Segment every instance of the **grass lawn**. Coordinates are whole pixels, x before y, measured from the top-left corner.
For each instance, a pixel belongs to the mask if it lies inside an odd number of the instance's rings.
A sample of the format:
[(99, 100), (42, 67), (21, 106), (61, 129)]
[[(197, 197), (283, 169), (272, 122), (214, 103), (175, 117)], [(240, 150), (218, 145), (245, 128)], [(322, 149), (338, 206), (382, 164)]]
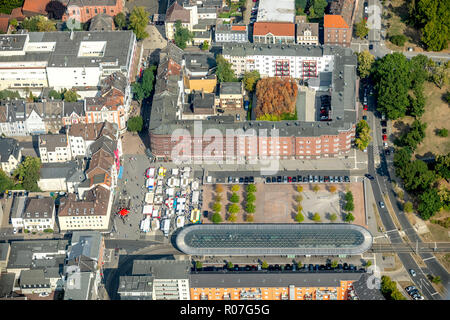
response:
[[(419, 144), (414, 154), (418, 158), (426, 158), (436, 154), (442, 155), (450, 152), (450, 141), (449, 137), (440, 137), (436, 134), (436, 130), (444, 128), (450, 130), (450, 115), (448, 103), (443, 100), (443, 95), (450, 89), (450, 85), (446, 85), (441, 89), (429, 81), (424, 84), (424, 94), (426, 98), (426, 103), (425, 112), (421, 118), (421, 121), (427, 123), (426, 135), (422, 143)], [(407, 127), (414, 121), (413, 117), (407, 116), (393, 122), (391, 141), (393, 142), (395, 138), (401, 136)]]
[(450, 118), (449, 105), (443, 99), (443, 95), (450, 89), (450, 85), (447, 85), (440, 89), (432, 83), (426, 82), (424, 86), (424, 94), (427, 100), (426, 105), (425, 112), (421, 119), (422, 121), (427, 123), (426, 135), (424, 140), (418, 147), (415, 152), (415, 156), (422, 156), (430, 152), (434, 154), (446, 154), (450, 152), (450, 137), (439, 137), (436, 133), (436, 129), (440, 129), (445, 128), (450, 130)]

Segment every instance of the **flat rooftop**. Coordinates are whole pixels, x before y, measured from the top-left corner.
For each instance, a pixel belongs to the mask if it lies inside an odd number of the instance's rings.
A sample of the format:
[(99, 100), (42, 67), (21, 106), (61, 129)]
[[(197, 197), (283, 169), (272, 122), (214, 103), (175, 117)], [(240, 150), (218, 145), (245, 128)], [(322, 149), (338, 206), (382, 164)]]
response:
[(278, 1), (270, 0), (260, 0), (258, 9), (257, 18), (257, 22), (288, 22), (295, 23), (295, 0), (276, 0)]

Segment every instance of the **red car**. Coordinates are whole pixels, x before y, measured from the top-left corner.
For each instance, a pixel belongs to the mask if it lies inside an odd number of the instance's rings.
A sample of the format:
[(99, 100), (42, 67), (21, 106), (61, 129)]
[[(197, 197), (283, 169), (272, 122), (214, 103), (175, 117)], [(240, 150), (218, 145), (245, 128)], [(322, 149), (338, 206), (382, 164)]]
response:
[(366, 104), (364, 104), (363, 108), (366, 112), (368, 109), (368, 105)]
[(382, 135), (383, 141), (387, 141), (387, 135), (385, 134)]
[(288, 182), (291, 183), (292, 181), (292, 177), (288, 177)]

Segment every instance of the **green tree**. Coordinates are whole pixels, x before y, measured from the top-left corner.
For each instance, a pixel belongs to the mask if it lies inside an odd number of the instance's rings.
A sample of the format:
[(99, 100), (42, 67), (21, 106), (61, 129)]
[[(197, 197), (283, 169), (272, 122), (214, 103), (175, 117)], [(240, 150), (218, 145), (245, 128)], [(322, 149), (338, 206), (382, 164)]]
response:
[(240, 207), (235, 203), (234, 203), (229, 206), (228, 211), (231, 214), (236, 214), (240, 211)]
[(7, 14), (11, 14), (12, 9), (22, 7), (24, 0), (0, 0), (0, 12), (3, 13)]
[(440, 51), (448, 47), (448, 34), (449, 30), (448, 25), (446, 25), (440, 21), (434, 20), (427, 23), (423, 29), (421, 40), (426, 46), (428, 51)]
[(231, 191), (234, 192), (238, 192), (240, 190), (240, 186), (238, 185), (234, 185), (231, 187)]
[(320, 186), (318, 185), (314, 185), (313, 187), (313, 191), (316, 193), (320, 190)]
[(354, 203), (352, 199), (351, 201), (347, 201), (344, 206), (344, 210), (348, 212), (352, 212), (354, 209)]
[(431, 74), (432, 67), (434, 64), (433, 60), (422, 54), (412, 57), (410, 61), (410, 65), (411, 79), (414, 87), (423, 85), (426, 80), (428, 79)]
[(365, 120), (361, 120), (357, 123), (356, 130), (356, 134), (355, 145), (356, 143), (358, 149), (361, 150), (365, 150), (368, 146), (372, 138), (371, 139), (370, 132), (370, 128), (368, 124)]
[(309, 17), (312, 18), (323, 18), (325, 12), (325, 8), (326, 8), (328, 4), (326, 0), (310, 0), (309, 3), (310, 5), (309, 10), (310, 14)]
[(338, 261), (337, 260), (333, 260), (331, 264), (332, 269), (333, 268), (336, 268), (338, 265)]
[(416, 86), (415, 86), (413, 90), (415, 98), (410, 95), (409, 96), (410, 103), (409, 110), (409, 114), (417, 119), (418, 118), (419, 118), (424, 114), (425, 110), (426, 99), (423, 93), (423, 85), (421, 84)]
[(28, 18), (26, 18), (21, 24), (21, 28), (24, 29), (28, 30), (30, 32), (45, 32), (56, 31), (56, 26), (54, 22), (50, 21), (47, 17), (39, 15)]
[(0, 93), (0, 100), (3, 100), (8, 98), (13, 99), (17, 98), (18, 99), (22, 98), (21, 97), (18, 91), (5, 90), (1, 90)]
[(405, 42), (407, 41), (407, 37), (403, 35), (394, 35), (389, 37), (389, 41), (398, 46), (404, 46)]
[(449, 82), (449, 76), (448, 71), (449, 73), (449, 67), (448, 63), (446, 63), (439, 66), (435, 66), (432, 73), (431, 78), (432, 80), (435, 84), (437, 86), (442, 90), (443, 86)]
[(437, 130), (437, 135), (441, 137), (447, 137), (448, 135), (448, 130), (446, 128), (442, 128), (442, 129)]
[(365, 264), (366, 267), (370, 267), (372, 265), (372, 261), (370, 260), (368, 260)]
[(439, 195), (437, 190), (433, 188), (434, 189), (429, 189), (422, 193), (419, 197), (419, 204), (417, 209), (422, 219), (427, 220), (440, 210), (442, 207), (442, 203)]
[(403, 207), (403, 210), (408, 213), (411, 213), (413, 210), (413, 206), (412, 202), (409, 201), (405, 203)]
[(424, 161), (420, 160), (415, 160), (410, 163), (403, 171), (403, 176), (402, 176), (405, 189), (411, 192), (420, 192), (429, 189), (436, 179), (436, 175), (433, 171), (429, 170), (427, 165)]
[(375, 56), (371, 54), (368, 50), (366, 50), (359, 53), (355, 53), (357, 54), (358, 68), (358, 73), (361, 79), (362, 78), (366, 78), (370, 75), (373, 65), (375, 61)]
[(237, 220), (237, 215), (235, 213), (231, 213), (231, 215), (230, 213), (227, 220), (230, 222), (236, 222)]
[(297, 212), (300, 213), (304, 210), (303, 209), (302, 205), (298, 204), (300, 205), (297, 205), (296, 209), (297, 207)]
[(299, 224), (300, 223), (304, 221), (304, 217), (302, 213), (300, 212), (298, 212), (295, 217), (295, 222), (296, 220)]
[(243, 81), (245, 86), (245, 90), (249, 92), (253, 92), (255, 90), (256, 84), (261, 77), (260, 78), (260, 74), (257, 70), (253, 70), (255, 71), (246, 72), (243, 77)]
[(175, 43), (179, 48), (184, 49), (186, 48), (188, 42), (191, 42), (193, 38), (193, 33), (191, 32), (186, 28), (182, 27), (181, 21), (177, 20), (175, 24), (175, 34), (174, 39)]
[(31, 157), (27, 156), (23, 162), (17, 167), (13, 174), (18, 183), (22, 184), (23, 188), (28, 191), (35, 192), (40, 190), (37, 184), (40, 178), (40, 172), (41, 162), (40, 158)]
[(433, 283), (437, 284), (441, 283), (441, 279), (440, 276), (434, 276), (432, 280)]
[(50, 99), (51, 98), (58, 100), (63, 100), (64, 96), (64, 92), (62, 91), (58, 92), (58, 91), (51, 89), (53, 90), (50, 90), (48, 95)]
[(217, 67), (216, 70), (217, 81), (220, 83), (223, 82), (236, 82), (238, 78), (236, 78), (233, 70), (232, 69), (232, 64), (227, 61), (222, 55), (217, 55), (216, 60)]
[(239, 196), (235, 193), (234, 192), (230, 198), (230, 201), (233, 203), (238, 203), (240, 200)]
[(415, 120), (410, 127), (410, 129), (407, 133), (400, 137), (401, 138), (397, 141), (401, 144), (400, 145), (408, 147), (412, 150), (415, 150), (418, 144), (422, 142), (422, 141), (425, 137), (425, 132), (427, 125), (426, 123), (423, 123), (419, 120)]
[(9, 24), (15, 28), (17, 28), (18, 24), (18, 23), (17, 19), (11, 19), (9, 23)]
[(303, 192), (303, 186), (297, 186), (297, 191), (299, 192)]
[(215, 212), (212, 216), (212, 222), (216, 224), (220, 223), (222, 222), (222, 218), (220, 214), (216, 212), (216, 214)]
[(321, 217), (320, 217), (319, 213), (315, 212), (312, 218), (312, 220), (315, 222), (319, 222), (321, 221)]
[(215, 201), (217, 202), (221, 202), (222, 201), (222, 197), (221, 194), (217, 194), (215, 197)]
[(10, 177), (2, 170), (0, 168), (0, 193), (4, 193), (7, 190), (13, 189), (14, 183)]
[(227, 264), (227, 268), (230, 269), (232, 269), (234, 266), (232, 262), (230, 260)]
[(202, 45), (201, 48), (201, 50), (205, 51), (209, 50), (209, 44), (207, 40), (205, 40)]
[(248, 203), (252, 203), (256, 200), (256, 196), (252, 193), (248, 193), (246, 197), (247, 204)]
[(143, 127), (143, 120), (142, 116), (135, 116), (130, 118), (129, 118), (127, 122), (127, 130), (131, 132), (141, 132)]
[(79, 100), (77, 99), (81, 97), (81, 96), (77, 94), (76, 90), (75, 89), (72, 89), (65, 91), (63, 95), (64, 97), (64, 101), (67, 102), (75, 102)]
[(246, 217), (246, 221), (249, 222), (254, 222), (254, 215), (252, 214), (247, 214)]
[(346, 215), (345, 220), (345, 221), (350, 223), (354, 221), (355, 217), (353, 216), (352, 212), (350, 212)]
[(369, 32), (369, 28), (367, 26), (366, 20), (362, 18), (360, 22), (355, 24), (355, 32), (356, 36), (362, 39), (367, 36)]
[(329, 220), (332, 222), (333, 222), (337, 219), (337, 215), (334, 213), (333, 213), (329, 216)]
[(394, 120), (405, 115), (410, 103), (408, 96), (408, 92), (411, 85), (410, 70), (410, 65), (404, 54), (396, 52), (392, 54), (389, 54), (378, 60), (374, 64), (374, 78), (376, 91), (377, 93), (378, 111), (386, 115), (388, 119), (392, 119)]
[(296, 202), (301, 203), (303, 200), (303, 196), (302, 195), (298, 195), (297, 197), (296, 195)]
[(353, 202), (354, 198), (352, 193), (351, 191), (347, 191), (344, 197), (345, 201), (349, 202), (349, 201)]
[(220, 212), (222, 210), (222, 206), (221, 203), (217, 202), (216, 201), (213, 205), (213, 211), (216, 212)]
[(410, 148), (408, 147), (402, 147), (404, 148), (399, 148), (395, 151), (394, 155), (394, 159), (393, 163), (395, 168), (396, 175), (403, 177), (405, 171), (411, 160), (412, 152)]
[(252, 203), (247, 203), (245, 209), (246, 212), (249, 213), (255, 213), (256, 209), (255, 205)]
[(133, 31), (135, 33), (137, 40), (142, 40), (148, 37), (148, 33), (145, 30), (148, 24), (149, 18), (149, 16), (144, 7), (134, 7), (130, 15), (128, 29)]
[(114, 17), (114, 22), (117, 30), (121, 30), (125, 29), (125, 28), (127, 24), (127, 19), (124, 13), (122, 11), (115, 16)]
[(247, 192), (249, 193), (253, 193), (257, 191), (256, 186), (253, 184), (249, 184), (246, 189)]
[(447, 180), (450, 180), (450, 153), (446, 154), (448, 155), (439, 155), (436, 157), (435, 170), (435, 171), (438, 176)]
[(300, 261), (296, 263), (298, 264), (297, 265), (298, 269), (300, 269), (304, 266), (303, 265)]
[(140, 101), (144, 99), (149, 98), (153, 89), (154, 82), (155, 78), (155, 72), (157, 68), (155, 64), (150, 67), (145, 69), (143, 72), (141, 79), (133, 84), (132, 89), (135, 95), (136, 100)]
[(267, 269), (268, 267), (268, 263), (264, 260), (262, 263), (261, 268), (263, 269)]
[(203, 265), (201, 261), (196, 261), (196, 269), (200, 269), (204, 266)]

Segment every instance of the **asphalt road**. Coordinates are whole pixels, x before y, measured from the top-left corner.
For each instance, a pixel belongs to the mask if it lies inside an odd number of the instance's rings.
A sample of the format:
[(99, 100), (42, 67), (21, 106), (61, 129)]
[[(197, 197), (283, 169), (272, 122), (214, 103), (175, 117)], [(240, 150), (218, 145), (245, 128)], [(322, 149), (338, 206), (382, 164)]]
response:
[(415, 243), (376, 243), (372, 245), (370, 252), (379, 253), (388, 252), (401, 253), (399, 252), (405, 253), (416, 252), (423, 253), (428, 252), (426, 253), (435, 252), (450, 252), (450, 243), (447, 242), (443, 243), (426, 243), (422, 242), (417, 244)]
[[(379, 119), (375, 119), (376, 125), (373, 129), (373, 135), (378, 135), (376, 141), (378, 142), (375, 146), (372, 141), (368, 149), (369, 173), (376, 178), (370, 181), (376, 202), (384, 201), (383, 195), (388, 194), (393, 207), (402, 229), (408, 235), (410, 242), (415, 242), (420, 240), (404, 214), (399, 209), (396, 205), (395, 195), (391, 183), (381, 139), (381, 129)], [(435, 259), (423, 260), (429, 268), (421, 269), (412, 256), (408, 253), (401, 253), (397, 252), (400, 259), (406, 270), (414, 269), (418, 275), (410, 278), (421, 290), (424, 296), (430, 300), (440, 299), (442, 298), (439, 294), (432, 286), (426, 275), (430, 273), (441, 277), (442, 284), (446, 287), (448, 283), (448, 274), (442, 266)], [(385, 229), (384, 231), (393, 244), (401, 244), (403, 241), (386, 207), (383, 209), (378, 206), (378, 210)], [(374, 156), (375, 153), (380, 154), (380, 166), (375, 169)], [(375, 106), (373, 99), (369, 99), (369, 108), (374, 112)], [(420, 257), (432, 257), (431, 253), (421, 253)], [(372, 118), (374, 114), (372, 111), (369, 115), (369, 124), (373, 123)]]

